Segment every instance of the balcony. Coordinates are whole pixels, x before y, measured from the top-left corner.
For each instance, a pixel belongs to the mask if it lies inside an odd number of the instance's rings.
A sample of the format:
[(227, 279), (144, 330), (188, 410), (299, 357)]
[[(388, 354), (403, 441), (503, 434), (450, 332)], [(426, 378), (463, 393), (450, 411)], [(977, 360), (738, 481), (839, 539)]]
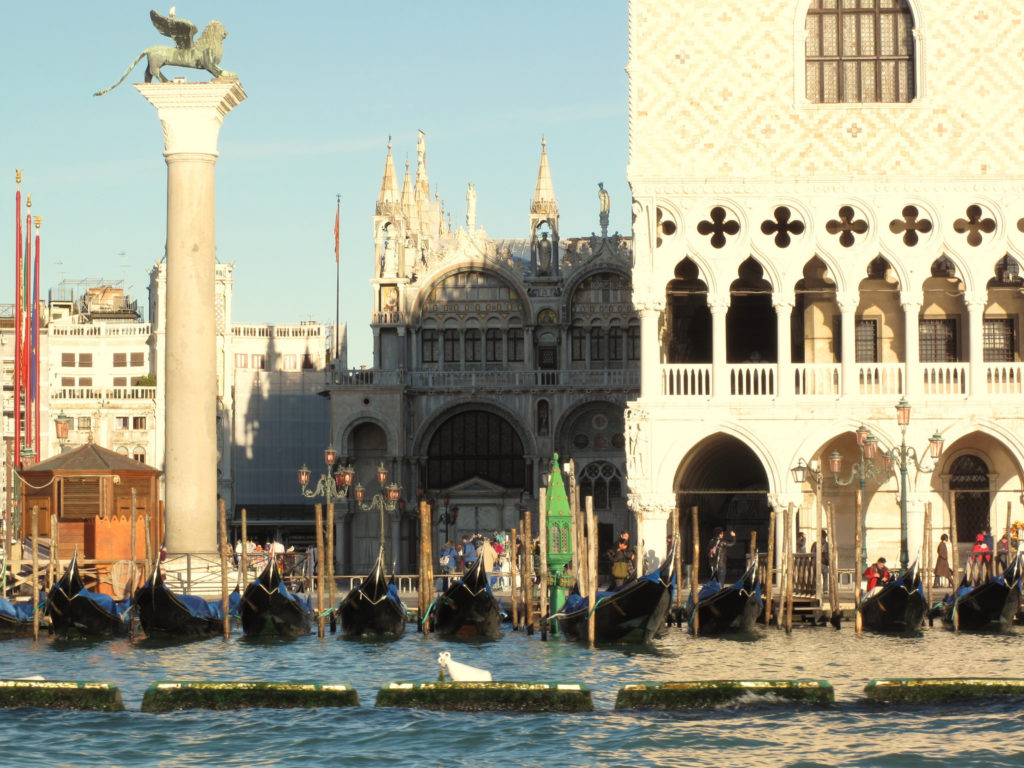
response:
[(506, 370), (450, 371), (353, 370), (334, 373), (333, 380), (334, 385), (353, 387), (384, 386), (403, 386), (414, 389), (450, 391), (559, 389), (578, 390), (640, 390), (640, 372), (638, 368), (611, 370), (544, 370), (512, 371)]
[(105, 402), (151, 400), (156, 400), (156, 387), (121, 387), (108, 389), (84, 387), (66, 387), (50, 390), (50, 402), (63, 401), (78, 401), (93, 400)]

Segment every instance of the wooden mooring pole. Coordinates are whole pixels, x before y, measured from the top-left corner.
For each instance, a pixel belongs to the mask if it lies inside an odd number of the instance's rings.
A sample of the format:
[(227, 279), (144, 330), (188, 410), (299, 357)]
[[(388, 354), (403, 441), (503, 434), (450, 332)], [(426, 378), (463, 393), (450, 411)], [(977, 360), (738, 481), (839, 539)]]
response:
[(243, 595), (248, 583), (248, 548), (247, 525), (247, 510), (243, 507), (241, 510), (241, 525), (240, 534), (242, 543), (239, 564), (239, 571), (240, 591)]
[(690, 582), (690, 597), (692, 608), (691, 628), (695, 637), (699, 636), (699, 615), (696, 610), (699, 587), (700, 542), (699, 527), (699, 511), (697, 506), (691, 506), (692, 556)]
[(549, 613), (547, 550), (548, 536), (546, 510), (546, 487), (540, 487), (539, 493), (538, 529), (539, 533), (539, 598), (541, 639), (547, 641), (547, 617)]
[[(324, 547), (322, 505), (314, 504), (315, 544), (319, 557), (317, 570), (316, 593), (317, 628), (319, 638), (325, 637), (324, 605), (325, 569)], [(276, 557), (275, 553), (271, 550), (270, 557)]]
[[(925, 503), (924, 528), (924, 562), (923, 566), (924, 570), (926, 595), (926, 601), (929, 612), (933, 604), (932, 600), (933, 594), (934, 570), (932, 562), (933, 541), (932, 528), (932, 507), (930, 502)], [(931, 617), (929, 621), (931, 624)]]
[(535, 572), (533, 556), (534, 552), (534, 545), (532, 519), (532, 511), (528, 506), (524, 511), (523, 522), (525, 546), (524, 556), (525, 566), (525, 609), (526, 631), (528, 635), (532, 635), (534, 631), (534, 592), (533, 577)]
[[(131, 559), (131, 595), (134, 602), (134, 592), (137, 586), (137, 563), (136, 540), (136, 503), (137, 499), (136, 494), (136, 489), (132, 487), (131, 504), (130, 537)], [(129, 622), (129, 640), (134, 642), (135, 636), (135, 623), (133, 615)]]
[(596, 636), (596, 608), (598, 586), (597, 569), (598, 548), (597, 539), (597, 517), (593, 511), (593, 497), (589, 495), (586, 498), (586, 517), (588, 524), (587, 536), (588, 544), (587, 550), (588, 554), (588, 575), (589, 579), (588, 590), (590, 601), (590, 611), (588, 617), (587, 628), (588, 648), (594, 648)]
[(336, 588), (335, 575), (335, 508), (333, 503), (327, 503), (326, 508), (326, 550), (327, 578), (327, 592), (328, 604), (332, 611), (331, 625), (334, 632), (335, 620), (333, 616), (333, 610), (336, 605), (335, 592)]
[(827, 508), (828, 514), (828, 528), (830, 532), (829, 543), (829, 586), (830, 608), (832, 613), (831, 620), (834, 627), (838, 629), (840, 625), (839, 590), (838, 579), (840, 564), (838, 552), (836, 520), (834, 506), (830, 501)]
[(419, 630), (425, 635), (429, 635), (430, 629), (427, 614), (430, 608), (434, 591), (432, 582), (433, 566), (431, 539), (431, 522), (432, 508), (428, 501), (422, 500), (419, 507), (420, 519), (419, 576), (418, 605), (418, 618)]
[(783, 598), (783, 612), (782, 616), (786, 633), (790, 633), (792, 629), (792, 623), (794, 580), (793, 538), (794, 534), (794, 504), (790, 503), (787, 508), (786, 513), (784, 531), (784, 542), (785, 584)]
[(855, 632), (860, 633), (863, 629), (860, 609), (861, 595), (861, 577), (860, 566), (863, 561), (865, 543), (862, 539), (863, 521), (864, 511), (862, 505), (862, 496), (859, 487), (855, 492), (855, 558), (854, 581), (854, 607), (855, 615), (854, 620)]
[(511, 533), (509, 559), (510, 564), (511, 594), (510, 598), (512, 605), (512, 623), (513, 631), (519, 631), (519, 586), (520, 570), (518, 566), (518, 562), (520, 546), (519, 545), (517, 528), (512, 528)]
[[(225, 500), (219, 497), (218, 506), (220, 545), (221, 589), (222, 626), (224, 640), (228, 640), (230, 635), (230, 622), (228, 566), (230, 547), (227, 534), (226, 511)], [(134, 524), (132, 532), (134, 550)]]
[(38, 544), (38, 507), (33, 505), (31, 515), (32, 557), (32, 605), (34, 606), (33, 615), (33, 637), (34, 641), (38, 641), (39, 633), (39, 617), (38, 604), (40, 587), (39, 586), (39, 567)]
[(765, 589), (765, 627), (770, 626), (773, 614), (773, 584), (775, 576), (775, 559), (776, 551), (775, 547), (777, 511), (773, 504), (770, 509), (769, 520)]
[[(951, 533), (950, 538), (950, 547), (952, 558), (952, 593), (955, 600), (959, 587), (959, 544), (956, 515), (952, 506), (947, 504), (947, 512), (949, 516)], [(952, 615), (953, 631), (959, 632), (959, 611), (954, 610)]]

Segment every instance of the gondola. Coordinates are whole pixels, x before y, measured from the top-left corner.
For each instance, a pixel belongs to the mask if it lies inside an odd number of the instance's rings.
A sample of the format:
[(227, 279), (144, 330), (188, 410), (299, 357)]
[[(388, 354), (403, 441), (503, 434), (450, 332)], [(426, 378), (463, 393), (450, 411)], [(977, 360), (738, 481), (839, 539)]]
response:
[[(157, 568), (149, 579), (135, 591), (133, 601), (146, 636), (175, 639), (186, 639), (210, 636), (223, 632), (223, 614), (221, 600), (209, 601), (197, 596), (174, 593), (166, 584), (162, 572)], [(239, 600), (237, 590), (232, 596), (236, 604)]]
[(381, 547), (375, 564), (361, 584), (350, 591), (341, 602), (337, 610), (342, 630), (342, 637), (349, 638), (363, 637), (378, 638), (394, 638), (403, 634), (406, 627), (406, 608), (399, 598), (397, 588), (387, 578), (384, 565), (385, 555), (384, 547)]
[(245, 588), (241, 601), (240, 612), (243, 631), (247, 637), (256, 637), (274, 635), (286, 637), (297, 637), (311, 632), (313, 620), (311, 603), (308, 597), (302, 598), (290, 592), (281, 577), (276, 556), (271, 555), (261, 574)]
[(864, 629), (882, 632), (913, 632), (920, 628), (927, 609), (927, 602), (922, 585), (917, 560), (900, 576), (875, 588), (862, 599), (859, 608)]
[[(32, 634), (33, 628), (33, 613), (36, 603), (29, 601), (12, 602), (0, 596), (0, 639), (26, 636)], [(45, 601), (45, 593), (40, 592), (40, 602)]]
[(755, 557), (742, 577), (732, 585), (722, 586), (718, 581), (713, 579), (705, 584), (698, 594), (696, 604), (689, 614), (689, 623), (690, 631), (700, 635), (718, 635), (736, 632), (743, 633), (752, 632), (755, 624), (764, 607), (757, 570), (758, 559)]
[[(595, 621), (595, 643), (647, 643), (664, 632), (675, 586), (675, 548), (673, 544), (662, 566), (645, 575), (628, 581), (614, 591), (597, 593), (594, 613)], [(548, 621), (556, 621), (567, 639), (584, 642), (587, 638), (587, 625), (591, 602), (580, 595), (576, 587), (559, 611), (549, 617)]]
[(436, 599), (431, 611), (432, 631), (442, 636), (471, 639), (492, 640), (500, 638), (501, 611), (489, 584), (489, 575), (483, 568), (483, 558), (478, 558), (462, 577), (457, 579)]
[(943, 621), (947, 626), (954, 627), (954, 616), (959, 630), (1004, 629), (1009, 627), (1020, 607), (1022, 587), (1022, 557), (1019, 552), (1000, 576), (990, 578), (984, 583), (971, 589), (964, 579), (955, 595), (948, 595), (940, 607)]
[(86, 590), (77, 563), (77, 549), (66, 570), (47, 595), (44, 613), (50, 620), (53, 633), (60, 638), (93, 639), (127, 635), (129, 629), (130, 615), (130, 599), (115, 601), (111, 596)]

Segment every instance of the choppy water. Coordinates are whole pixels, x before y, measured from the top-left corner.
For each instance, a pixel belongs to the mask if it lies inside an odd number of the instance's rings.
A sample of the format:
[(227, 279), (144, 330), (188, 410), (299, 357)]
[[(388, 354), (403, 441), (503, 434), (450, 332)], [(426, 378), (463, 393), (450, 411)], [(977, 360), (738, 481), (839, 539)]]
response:
[[(915, 637), (857, 636), (850, 627), (793, 631), (761, 630), (757, 641), (692, 638), (677, 628), (649, 649), (602, 648), (592, 651), (567, 642), (509, 632), (499, 641), (473, 646), (410, 634), (386, 645), (311, 636), (292, 641), (249, 642), (237, 635), (180, 645), (119, 641), (85, 644), (14, 640), (0, 644), (0, 678), (42, 674), (45, 678), (106, 681), (119, 685), (128, 711), (114, 714), (26, 710), (0, 711), (0, 765), (54, 768), (96, 766), (346, 766), (403, 765), (495, 767), (511, 765), (616, 766), (974, 766), (1021, 766), (1024, 762), (1022, 702), (990, 702), (942, 707), (884, 708), (863, 703), (862, 688), (873, 677), (950, 676), (1024, 677), (1021, 629), (1004, 635), (956, 635), (937, 626)], [(392, 680), (436, 680), (438, 653), (447, 649), (457, 661), (490, 669), (496, 680), (585, 682), (593, 691), (596, 711), (581, 715), (446, 713), (373, 707), (377, 688)], [(632, 682), (728, 678), (751, 679), (800, 677), (829, 680), (836, 689), (837, 705), (831, 708), (750, 706), (695, 713), (616, 712), (612, 707), (619, 686)], [(349, 682), (356, 686), (363, 706), (354, 709), (209, 711), (151, 714), (138, 712), (144, 690), (155, 680), (212, 680)]]

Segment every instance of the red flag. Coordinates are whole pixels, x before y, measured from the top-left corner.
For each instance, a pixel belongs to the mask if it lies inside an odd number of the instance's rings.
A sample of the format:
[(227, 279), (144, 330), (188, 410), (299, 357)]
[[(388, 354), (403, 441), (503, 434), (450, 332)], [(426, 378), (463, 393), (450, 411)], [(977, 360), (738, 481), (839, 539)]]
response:
[(339, 199), (336, 213), (336, 217), (334, 227), (335, 249), (336, 263), (339, 263), (340, 253), (340, 201)]

